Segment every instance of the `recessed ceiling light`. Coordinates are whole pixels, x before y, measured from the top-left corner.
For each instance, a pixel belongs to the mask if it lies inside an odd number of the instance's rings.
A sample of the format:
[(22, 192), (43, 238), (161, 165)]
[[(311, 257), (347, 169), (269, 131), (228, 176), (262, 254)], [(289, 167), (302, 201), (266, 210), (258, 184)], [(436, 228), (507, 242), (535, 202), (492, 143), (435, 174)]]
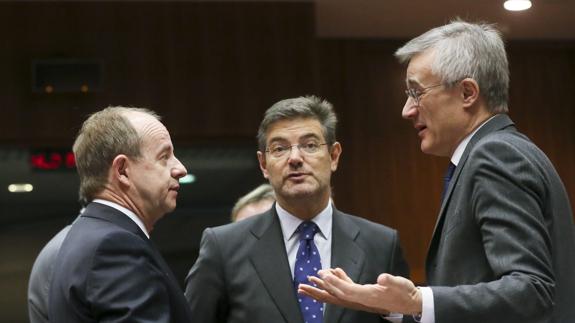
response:
[(504, 2), (504, 7), (506, 10), (513, 11), (519, 11), (526, 10), (530, 8), (531, 8), (532, 4), (530, 0), (508, 0)]
[(179, 183), (182, 184), (189, 184), (195, 182), (195, 176), (192, 174), (187, 174), (187, 175), (179, 179)]
[(8, 187), (8, 191), (12, 193), (27, 193), (32, 191), (33, 189), (33, 185), (28, 183), (17, 183), (13, 184), (10, 184)]

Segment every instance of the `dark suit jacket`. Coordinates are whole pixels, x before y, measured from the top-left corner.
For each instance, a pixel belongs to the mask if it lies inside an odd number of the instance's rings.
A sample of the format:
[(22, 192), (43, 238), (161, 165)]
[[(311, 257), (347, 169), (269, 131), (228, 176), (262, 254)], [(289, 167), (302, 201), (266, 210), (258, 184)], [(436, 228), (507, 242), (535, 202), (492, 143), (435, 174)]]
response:
[[(186, 296), (196, 319), (203, 323), (227, 322), (234, 323), (303, 323), (290, 270), (279, 219), (274, 206), (269, 212), (234, 223), (205, 230), (202, 239), (200, 253), (186, 280)], [(334, 210), (332, 234), (332, 267), (342, 267), (354, 281), (361, 283), (375, 283), (378, 275), (385, 272), (404, 276), (408, 276), (408, 269), (403, 257), (396, 231), (381, 225)], [(345, 309), (327, 304), (323, 322), (330, 323), (381, 322), (379, 315)]]
[(507, 115), (498, 115), (483, 126), (471, 139), (455, 171), (442, 206), (430, 246), (426, 263), (428, 282), (434, 293), (435, 323), (454, 322), (523, 322), (575, 322), (575, 308), (573, 298), (575, 291), (575, 243), (572, 213), (564, 186), (550, 161), (528, 138), (518, 132)]
[(37, 257), (32, 268), (28, 288), (28, 308), (30, 323), (48, 323), (49, 294), (54, 268), (61, 245), (72, 225), (68, 225), (56, 234), (43, 248)]
[(181, 290), (170, 270), (153, 244), (130, 218), (112, 207), (92, 202), (72, 226), (61, 247), (55, 268), (50, 294), (49, 321), (61, 323), (77, 322), (191, 322), (191, 313)]

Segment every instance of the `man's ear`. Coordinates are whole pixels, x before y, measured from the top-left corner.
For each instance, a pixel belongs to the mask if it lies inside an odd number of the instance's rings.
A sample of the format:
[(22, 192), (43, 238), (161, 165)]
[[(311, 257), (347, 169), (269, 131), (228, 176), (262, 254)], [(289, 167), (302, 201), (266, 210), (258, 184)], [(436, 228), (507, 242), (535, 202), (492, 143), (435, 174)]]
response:
[(111, 172), (112, 170), (112, 178), (120, 183), (124, 185), (130, 185), (130, 177), (129, 160), (126, 155), (120, 154), (115, 157), (112, 163)]
[(471, 78), (465, 78), (465, 79), (461, 81), (463, 100), (464, 107), (468, 107), (473, 106), (475, 102), (479, 99), (480, 91), (478, 83), (473, 79)]
[(330, 148), (331, 166), (331, 171), (334, 172), (336, 171), (338, 166), (339, 158), (342, 152), (342, 147), (340, 143), (336, 141)]
[(266, 159), (264, 153), (258, 150), (257, 155), (259, 163), (260, 170), (261, 170), (264, 177), (264, 178), (268, 179), (267, 165)]

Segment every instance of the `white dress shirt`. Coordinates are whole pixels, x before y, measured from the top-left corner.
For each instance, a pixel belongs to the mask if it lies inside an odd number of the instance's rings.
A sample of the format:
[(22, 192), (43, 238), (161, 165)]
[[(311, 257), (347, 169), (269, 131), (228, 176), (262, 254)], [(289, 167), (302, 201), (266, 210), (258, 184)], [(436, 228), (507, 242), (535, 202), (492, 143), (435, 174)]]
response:
[(149, 240), (150, 236), (146, 229), (144, 224), (140, 218), (132, 211), (116, 203), (109, 201), (101, 199), (94, 199), (93, 202), (94, 202), (106, 205), (115, 209), (121, 212), (131, 219), (134, 223), (135, 222), (142, 231), (146, 236)]
[[(434, 306), (434, 301), (432, 289), (429, 287), (419, 287), (422, 294), (422, 313), (420, 323), (435, 323)], [(471, 139), (480, 128), (484, 126), (487, 122), (493, 118), (494, 116), (484, 122), (471, 133), (463, 139), (454, 152), (450, 159), (452, 163), (456, 166), (458, 165), (463, 154), (468, 144)]]
[[(333, 210), (331, 198), (326, 208), (313, 218), (311, 220), (319, 227), (319, 232), (314, 235), (314, 242), (319, 252), (322, 268), (331, 268), (331, 239), (333, 216)], [(291, 273), (293, 277), (297, 251), (299, 247), (299, 238), (296, 232), (299, 225), (304, 221), (289, 213), (276, 202), (276, 211), (279, 217), (281, 227), (289, 263)]]

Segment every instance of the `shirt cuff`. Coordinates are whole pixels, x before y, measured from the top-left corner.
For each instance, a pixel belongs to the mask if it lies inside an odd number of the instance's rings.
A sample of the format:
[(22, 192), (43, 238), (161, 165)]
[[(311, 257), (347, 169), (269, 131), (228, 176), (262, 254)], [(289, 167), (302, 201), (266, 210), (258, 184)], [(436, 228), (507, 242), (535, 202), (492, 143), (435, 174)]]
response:
[(419, 287), (422, 295), (422, 310), (420, 323), (435, 323), (434, 308), (434, 299), (432, 289), (429, 287)]
[(392, 323), (401, 323), (403, 319), (403, 314), (399, 313), (390, 313), (387, 315), (382, 315), (381, 317), (386, 320)]

